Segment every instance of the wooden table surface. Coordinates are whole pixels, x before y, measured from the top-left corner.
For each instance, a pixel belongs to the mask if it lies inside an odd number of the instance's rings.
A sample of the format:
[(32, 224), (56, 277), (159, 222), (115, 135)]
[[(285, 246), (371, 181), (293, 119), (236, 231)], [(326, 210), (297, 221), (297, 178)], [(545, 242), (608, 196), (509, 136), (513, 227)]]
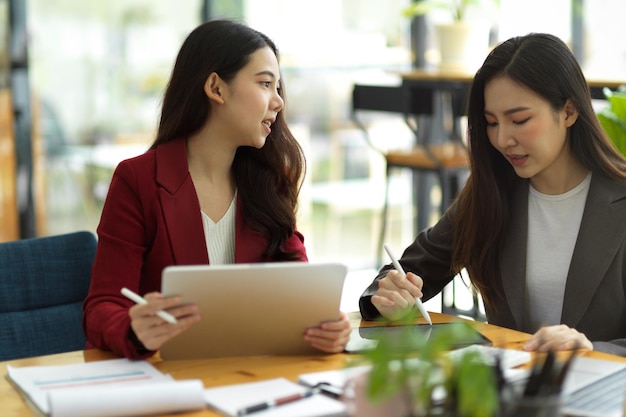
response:
[[(299, 375), (303, 373), (340, 369), (346, 366), (356, 355), (344, 354), (306, 356), (272, 356), (238, 357), (203, 360), (187, 360), (165, 361), (156, 356), (148, 360), (160, 371), (171, 375), (176, 379), (201, 379), (206, 388), (224, 385), (257, 381), (279, 377), (297, 381)], [(0, 374), (6, 375), (6, 365), (21, 366), (59, 365), (88, 362), (118, 358), (109, 352), (93, 349), (3, 362), (0, 362)], [(23, 399), (5, 377), (0, 382), (0, 416), (5, 417), (32, 417), (36, 415), (28, 406)], [(478, 322), (470, 322), (496, 346), (519, 349), (531, 335), (513, 330)], [(211, 410), (206, 409), (193, 412), (162, 415), (168, 417), (215, 417), (221, 415)], [(595, 352), (581, 352), (583, 356), (626, 362), (626, 358)], [(461, 319), (447, 315), (436, 313), (430, 313), (434, 323), (447, 322)], [(361, 322), (358, 313), (352, 313), (351, 317), (353, 326), (368, 326), (376, 323), (368, 322)]]
[[(461, 85), (470, 85), (475, 74), (466, 72), (452, 71), (445, 71), (421, 69), (412, 69), (414, 70), (398, 73), (402, 80), (407, 85), (433, 86), (435, 88), (451, 88)], [(616, 90), (621, 86), (626, 86), (626, 76), (618, 78), (591, 74), (585, 74), (587, 83), (591, 90), (592, 97), (598, 99), (603, 97), (602, 88), (607, 87), (612, 90)]]
[[(403, 80), (428, 81), (436, 81), (471, 82), (475, 74), (473, 73), (457, 71), (445, 71), (422, 69), (412, 69), (414, 70), (399, 73), (399, 74)], [(588, 84), (593, 87), (606, 86), (613, 89), (626, 84), (626, 76), (622, 78), (619, 78), (599, 76), (595, 74), (585, 74)]]

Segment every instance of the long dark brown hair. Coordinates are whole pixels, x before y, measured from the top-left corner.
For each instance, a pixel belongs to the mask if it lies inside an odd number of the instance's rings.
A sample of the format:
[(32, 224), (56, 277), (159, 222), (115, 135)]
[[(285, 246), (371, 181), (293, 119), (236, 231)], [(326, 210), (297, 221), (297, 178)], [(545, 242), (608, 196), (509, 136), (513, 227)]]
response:
[[(202, 88), (210, 74), (214, 72), (227, 82), (232, 81), (236, 75), (248, 62), (252, 53), (264, 47), (270, 47), (278, 59), (278, 51), (274, 43), (265, 35), (241, 23), (228, 20), (213, 20), (201, 24), (188, 35), (179, 52), (163, 99), (162, 110), (156, 139), (150, 149), (171, 140), (186, 138), (199, 130), (210, 116), (210, 103)], [(291, 260), (299, 258), (299, 253), (284, 251), (284, 242), (295, 232), (297, 201), (306, 165), (302, 149), (290, 131), (284, 119), (284, 110), (279, 112), (263, 147), (259, 149), (251, 147), (241, 147), (237, 150), (233, 163), (232, 170), (244, 218), (248, 225), (267, 238), (269, 243), (263, 256), (275, 260)], [(284, 87), (281, 80), (280, 95), (284, 100)]]
[(499, 270), (499, 255), (505, 227), (511, 220), (511, 195), (514, 188), (527, 180), (518, 177), (509, 162), (490, 144), (486, 131), (484, 91), (487, 83), (495, 77), (503, 75), (535, 92), (549, 102), (555, 111), (560, 111), (569, 99), (579, 113), (577, 120), (569, 129), (569, 146), (580, 163), (592, 172), (615, 179), (626, 180), (626, 161), (614, 148), (601, 127), (592, 106), (590, 92), (581, 68), (565, 43), (553, 35), (535, 33), (512, 38), (495, 47), (476, 74), (470, 90), (468, 102), (468, 143), (470, 155), (470, 175), (467, 183), (455, 202), (455, 233), (453, 255), (453, 271), (458, 272), (463, 268), (467, 268), (472, 284), (481, 294), (486, 305), (493, 305), (494, 300), (503, 294)]

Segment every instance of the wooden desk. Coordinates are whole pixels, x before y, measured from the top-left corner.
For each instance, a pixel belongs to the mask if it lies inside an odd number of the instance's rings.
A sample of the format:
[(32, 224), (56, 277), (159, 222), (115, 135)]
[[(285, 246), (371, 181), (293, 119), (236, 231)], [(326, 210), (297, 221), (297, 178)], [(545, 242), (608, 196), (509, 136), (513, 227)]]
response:
[[(469, 86), (472, 82), (474, 75), (473, 73), (446, 71), (415, 69), (411, 71), (400, 73), (403, 83), (409, 85), (448, 89), (452, 87)], [(589, 74), (586, 78), (592, 97), (596, 99), (605, 99), (602, 90), (605, 86), (614, 91), (621, 86), (626, 84), (626, 78), (620, 79), (598, 76), (594, 74)]]
[[(307, 356), (284, 356), (276, 357), (268, 356), (212, 359), (208, 360), (165, 361), (155, 357), (148, 360), (163, 373), (171, 374), (175, 379), (201, 379), (206, 388), (229, 384), (250, 382), (279, 377), (285, 377), (296, 382), (301, 373), (338, 369), (344, 367), (353, 355), (343, 354)], [(109, 352), (93, 349), (4, 362), (0, 362), (0, 373), (4, 376), (0, 381), (0, 414), (4, 417), (32, 417), (36, 415), (26, 404), (20, 395), (5, 378), (7, 364), (14, 366), (26, 366), (59, 365), (113, 359), (117, 357)], [(519, 349), (530, 336), (528, 334), (483, 323), (473, 322), (477, 329), (497, 346)], [(166, 417), (217, 417), (221, 415), (207, 409), (193, 412), (162, 415)], [(587, 352), (582, 355), (593, 357), (626, 362), (626, 358), (594, 352)], [(434, 323), (461, 320), (455, 317), (436, 313), (430, 313)], [(354, 325), (359, 325), (358, 312), (352, 316)], [(366, 326), (375, 323), (362, 323)]]

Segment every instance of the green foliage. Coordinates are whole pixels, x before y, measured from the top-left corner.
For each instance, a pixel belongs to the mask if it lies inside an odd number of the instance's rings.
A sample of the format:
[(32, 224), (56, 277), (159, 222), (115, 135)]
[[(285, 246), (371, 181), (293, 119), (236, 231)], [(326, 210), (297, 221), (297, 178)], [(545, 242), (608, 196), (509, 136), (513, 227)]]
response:
[(496, 5), (499, 6), (499, 0), (418, 0), (413, 2), (402, 11), (403, 16), (409, 18), (416, 16), (423, 15), (435, 9), (449, 10), (451, 13), (454, 21), (463, 21), (467, 10), (471, 6), (475, 6), (479, 7), (487, 1)]
[[(413, 416), (425, 416), (434, 415), (439, 412), (448, 412), (455, 416), (464, 417), (490, 417), (495, 416), (499, 408), (497, 386), (494, 371), (481, 357), (478, 352), (469, 352), (459, 357), (451, 357), (446, 355), (456, 341), (469, 335), (471, 329), (467, 323), (459, 322), (440, 332), (435, 332), (430, 338), (427, 333), (411, 331), (410, 326), (402, 326), (407, 331), (398, 333), (395, 339), (381, 337), (375, 350), (365, 353), (365, 360), (373, 366), (369, 378), (368, 393), (372, 402), (381, 402), (401, 392), (407, 392)], [(445, 393), (443, 402), (437, 398), (442, 389)]]
[(603, 128), (615, 146), (625, 157), (626, 155), (626, 89), (622, 89), (614, 92), (606, 87), (603, 92), (610, 105), (599, 111), (597, 115)]
[[(451, 381), (456, 381), (457, 387), (457, 408), (459, 416), (486, 417), (492, 417), (498, 408), (498, 394), (493, 369), (486, 365), (477, 352), (468, 352), (458, 363), (457, 373)], [(484, 399), (490, 399), (493, 401), (487, 401)]]

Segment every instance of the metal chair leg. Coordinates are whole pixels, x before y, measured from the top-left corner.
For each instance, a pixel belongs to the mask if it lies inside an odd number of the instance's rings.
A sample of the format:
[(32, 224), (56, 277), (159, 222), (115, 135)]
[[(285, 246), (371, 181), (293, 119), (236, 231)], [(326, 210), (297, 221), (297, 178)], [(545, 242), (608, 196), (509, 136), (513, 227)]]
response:
[(376, 257), (377, 267), (381, 267), (383, 264), (383, 247), (386, 234), (388, 213), (389, 199), (390, 178), (391, 168), (387, 165), (386, 170), (384, 200), (381, 216), (381, 224), (379, 237), (377, 247), (377, 253)]

